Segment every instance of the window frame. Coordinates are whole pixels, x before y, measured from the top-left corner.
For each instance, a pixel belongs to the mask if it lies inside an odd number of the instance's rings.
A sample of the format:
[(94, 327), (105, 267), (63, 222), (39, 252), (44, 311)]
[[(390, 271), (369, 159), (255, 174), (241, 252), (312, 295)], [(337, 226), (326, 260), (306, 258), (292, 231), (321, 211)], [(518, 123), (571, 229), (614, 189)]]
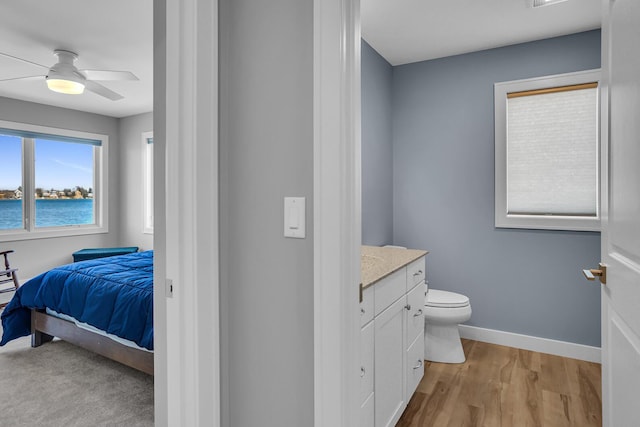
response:
[[(581, 231), (600, 231), (600, 206), (601, 182), (600, 151), (601, 142), (600, 133), (602, 119), (599, 108), (601, 92), (601, 74), (600, 69), (590, 70), (496, 83), (494, 85), (495, 157), (495, 228), (502, 228)], [(598, 82), (597, 94), (596, 153), (596, 174), (597, 178), (596, 191), (596, 217), (591, 217), (560, 215), (541, 215), (509, 214), (507, 210), (507, 94), (516, 92), (582, 84), (591, 82)]]
[(93, 147), (93, 171), (94, 180), (93, 184), (94, 224), (83, 224), (46, 227), (35, 227), (35, 138), (23, 137), (22, 146), (22, 167), (23, 209), (22, 217), (23, 227), (19, 229), (0, 230), (0, 242), (14, 241), (108, 233), (109, 229), (108, 224), (108, 151), (109, 139), (108, 135), (81, 131), (0, 120), (0, 128), (12, 129), (18, 131), (31, 132), (46, 135), (49, 140), (56, 136), (69, 138), (100, 141), (100, 145)]
[[(143, 173), (142, 182), (143, 205), (142, 230), (143, 234), (154, 234), (153, 188), (154, 181), (152, 176), (153, 170), (153, 153), (154, 149), (153, 145), (153, 131), (142, 132), (142, 169)], [(150, 139), (152, 142), (148, 142)]]

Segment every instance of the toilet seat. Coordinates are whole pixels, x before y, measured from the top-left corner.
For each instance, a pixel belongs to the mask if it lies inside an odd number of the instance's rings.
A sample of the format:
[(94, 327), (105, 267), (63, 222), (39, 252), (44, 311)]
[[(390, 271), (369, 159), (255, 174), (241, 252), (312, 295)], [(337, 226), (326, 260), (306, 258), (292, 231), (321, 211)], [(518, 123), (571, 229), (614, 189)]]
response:
[(466, 307), (470, 304), (468, 296), (452, 292), (433, 289), (429, 289), (425, 298), (425, 306), (429, 307), (452, 308)]

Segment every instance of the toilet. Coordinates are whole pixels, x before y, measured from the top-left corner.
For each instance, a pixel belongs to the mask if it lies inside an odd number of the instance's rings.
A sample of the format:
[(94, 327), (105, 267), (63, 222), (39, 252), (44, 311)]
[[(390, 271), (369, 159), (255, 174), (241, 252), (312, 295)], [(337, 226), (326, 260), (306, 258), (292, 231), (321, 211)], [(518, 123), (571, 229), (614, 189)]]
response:
[[(425, 320), (424, 338), (424, 360), (443, 363), (464, 363), (466, 359), (459, 334), (458, 325), (470, 319), (472, 313), (469, 298), (462, 294), (434, 289), (430, 289), (425, 280), (425, 302), (423, 311)], [(393, 245), (385, 245), (384, 247), (400, 249), (406, 249), (406, 247)]]
[(429, 289), (425, 283), (425, 303), (424, 307), (425, 327), (425, 356), (425, 360), (444, 363), (462, 363), (466, 361), (459, 334), (458, 325), (469, 320), (472, 312), (468, 296), (457, 293), (433, 289)]

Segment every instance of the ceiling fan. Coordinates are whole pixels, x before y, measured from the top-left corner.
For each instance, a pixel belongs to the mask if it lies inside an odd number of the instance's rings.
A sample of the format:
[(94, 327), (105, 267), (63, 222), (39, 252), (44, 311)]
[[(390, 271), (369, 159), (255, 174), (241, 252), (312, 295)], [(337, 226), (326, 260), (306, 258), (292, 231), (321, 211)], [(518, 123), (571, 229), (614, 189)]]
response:
[(45, 80), (49, 89), (56, 92), (68, 94), (82, 94), (85, 88), (88, 90), (113, 101), (119, 100), (125, 97), (115, 92), (96, 82), (99, 81), (128, 81), (139, 80), (134, 74), (128, 71), (86, 70), (87, 69), (80, 70), (73, 64), (79, 56), (75, 53), (70, 51), (59, 49), (55, 49), (54, 53), (58, 58), (58, 62), (50, 67), (45, 66), (31, 61), (4, 53), (0, 53), (0, 55), (47, 69), (48, 71), (46, 75), (29, 76), (5, 79), (0, 79), (0, 82), (6, 81), (25, 80)]

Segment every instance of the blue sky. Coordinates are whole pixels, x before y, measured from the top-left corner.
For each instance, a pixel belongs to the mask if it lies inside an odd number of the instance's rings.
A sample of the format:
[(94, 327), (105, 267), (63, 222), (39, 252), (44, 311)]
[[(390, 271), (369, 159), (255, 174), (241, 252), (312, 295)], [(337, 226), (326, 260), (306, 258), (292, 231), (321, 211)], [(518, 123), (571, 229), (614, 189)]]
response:
[[(47, 190), (53, 188), (59, 190), (66, 188), (72, 189), (79, 185), (88, 189), (93, 187), (93, 146), (89, 145), (41, 140), (37, 139), (35, 145), (36, 167), (36, 186)], [(0, 189), (15, 189), (22, 184), (21, 169), (21, 138), (12, 136), (0, 135), (0, 157), (2, 164), (0, 171)]]

